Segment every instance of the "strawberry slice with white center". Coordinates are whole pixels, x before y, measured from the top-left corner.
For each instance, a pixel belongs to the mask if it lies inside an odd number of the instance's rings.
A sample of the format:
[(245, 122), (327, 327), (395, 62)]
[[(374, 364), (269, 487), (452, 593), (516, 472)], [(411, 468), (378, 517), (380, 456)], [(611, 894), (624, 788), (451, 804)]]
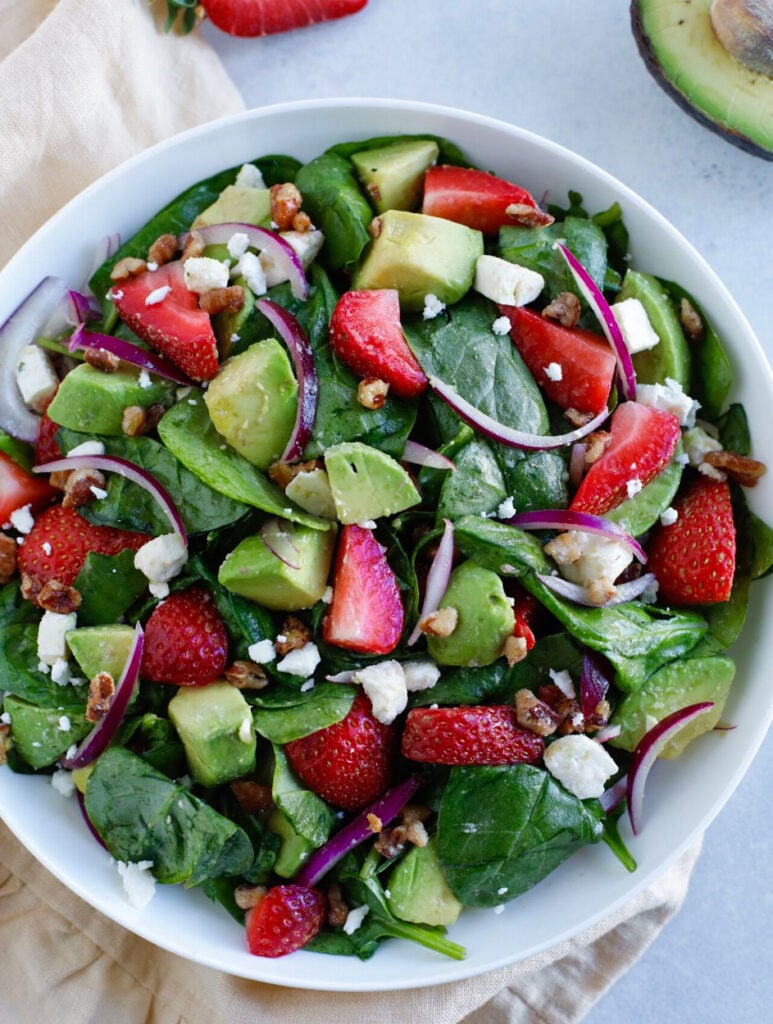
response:
[(218, 369), (218, 349), (209, 314), (198, 308), (198, 295), (185, 286), (182, 261), (174, 261), (115, 284), (110, 295), (121, 317), (135, 334), (169, 359), (194, 381), (205, 381), (214, 377)]

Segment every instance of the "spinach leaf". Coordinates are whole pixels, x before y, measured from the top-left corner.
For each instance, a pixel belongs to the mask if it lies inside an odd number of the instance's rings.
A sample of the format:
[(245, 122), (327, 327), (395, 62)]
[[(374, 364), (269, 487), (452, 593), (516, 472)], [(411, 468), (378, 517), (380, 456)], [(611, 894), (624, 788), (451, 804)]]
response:
[(98, 759), (90, 776), (85, 797), (86, 812), (114, 858), (126, 862), (152, 861), (155, 879), (164, 883), (184, 881), (188, 887), (224, 875), (241, 875), (249, 869), (254, 859), (253, 847), (245, 832), (200, 799), (124, 748), (110, 747)]
[(42, 672), (38, 669), (37, 639), (38, 623), (17, 621), (0, 625), (0, 690), (14, 694), (41, 708), (57, 708), (64, 704), (85, 704), (88, 688), (84, 685), (59, 685), (51, 679), (50, 675)]
[(329, 150), (301, 167), (297, 174), (295, 183), (303, 195), (304, 207), (315, 224), (325, 234), (325, 243), (319, 259), (327, 268), (334, 271), (353, 266), (370, 240), (368, 227), (373, 217), (373, 211), (359, 185), (349, 160)]
[(148, 581), (144, 574), (134, 567), (134, 551), (127, 549), (111, 557), (90, 550), (73, 585), (82, 596), (82, 602), (78, 612), (78, 625), (97, 625), (114, 623), (121, 620), (125, 613), (146, 590)]
[(749, 456), (751, 451), (751, 438), (745, 408), (740, 403), (733, 403), (720, 417), (717, 424), (719, 431), (719, 439), (726, 450), (745, 456)]
[(764, 521), (753, 513), (750, 513), (750, 529), (753, 540), (753, 558), (751, 570), (752, 579), (758, 579), (768, 575), (773, 567), (773, 529)]
[(291, 771), (284, 752), (280, 746), (274, 745), (275, 765), (272, 786), (272, 795), (276, 805), (292, 826), (295, 832), (304, 838), (315, 848), (321, 847), (328, 839), (336, 822), (336, 814), (333, 808), (316, 794), (300, 785)]
[(455, 459), (456, 471), (446, 474), (441, 490), (437, 510), (437, 522), (441, 523), (444, 518), (455, 520), (466, 514), (484, 515), (495, 510), (508, 495), (502, 473), (490, 446), (485, 441), (476, 439), (471, 441), (460, 450)]
[(669, 507), (678, 489), (683, 474), (683, 465), (676, 461), (671, 461), (662, 472), (643, 487), (641, 491), (606, 512), (605, 518), (615, 523), (635, 538), (640, 536), (653, 526), (665, 509)]
[(257, 707), (253, 709), (253, 725), (260, 735), (276, 744), (284, 744), (305, 736), (342, 720), (350, 710), (354, 696), (354, 689), (331, 683), (321, 683), (304, 692), (297, 690), (297, 703), (286, 707)]
[(518, 764), (511, 766), (453, 768), (442, 799), (438, 819), (438, 854), (449, 887), (462, 903), (479, 907), (496, 906), (525, 892), (545, 877), (581, 846), (599, 841), (602, 835), (602, 811), (597, 802), (583, 803), (558, 784), (546, 770), (529, 765)]

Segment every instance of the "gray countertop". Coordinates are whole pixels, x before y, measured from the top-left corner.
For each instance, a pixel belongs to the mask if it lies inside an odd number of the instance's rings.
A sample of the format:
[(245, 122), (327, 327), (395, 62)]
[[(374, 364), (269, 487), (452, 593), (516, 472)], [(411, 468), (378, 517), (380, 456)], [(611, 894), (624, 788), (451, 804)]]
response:
[[(628, 3), (593, 0), (544, 0), (539, 4), (505, 0), (373, 0), (354, 17), (260, 40), (234, 40), (207, 26), (204, 33), (220, 55), (249, 107), (309, 97), (364, 96), (414, 99), (464, 108), (514, 123), (563, 144), (611, 172), (658, 208), (708, 260), (743, 309), (769, 356), (773, 360), (773, 262), (770, 258), (773, 199), (773, 165), (734, 147), (687, 116), (655, 83), (642, 64), (629, 26)], [(647, 952), (586, 1017), (589, 1024), (604, 1024), (641, 1018), (666, 1023), (700, 1020), (704, 1024), (766, 1019), (773, 996), (769, 962), (773, 881), (770, 821), (768, 787), (773, 768), (773, 742), (768, 738), (743, 782), (708, 831), (684, 906)]]

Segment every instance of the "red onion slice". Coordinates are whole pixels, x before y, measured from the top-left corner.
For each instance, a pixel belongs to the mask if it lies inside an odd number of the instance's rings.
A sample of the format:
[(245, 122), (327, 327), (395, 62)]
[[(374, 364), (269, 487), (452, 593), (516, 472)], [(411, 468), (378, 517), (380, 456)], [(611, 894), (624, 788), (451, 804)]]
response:
[(589, 607), (599, 607), (608, 608), (623, 604), (633, 600), (640, 596), (655, 580), (655, 575), (650, 573), (631, 581), (617, 586), (614, 595), (601, 605), (591, 600), (585, 587), (571, 582), (558, 575), (554, 576), (549, 574), (537, 573), (535, 575), (542, 583), (559, 596), (574, 603)]
[(557, 242), (556, 247), (564, 258), (579, 289), (598, 319), (605, 335), (615, 353), (618, 367), (618, 376), (621, 393), (625, 400), (634, 400), (636, 393), (636, 376), (631, 357), (620, 328), (608, 302), (592, 277), (566, 246)]
[(600, 804), (607, 813), (615, 809), (626, 796), (628, 783), (628, 776), (624, 775), (605, 791), (599, 799)]
[(629, 548), (643, 565), (647, 563), (647, 556), (640, 544), (616, 524), (599, 516), (588, 513), (558, 509), (556, 510), (541, 510), (517, 514), (504, 522), (510, 525), (529, 530), (547, 529), (552, 530), (574, 530), (596, 534), (619, 542)]
[(606, 409), (580, 428), (563, 435), (540, 435), (522, 432), (498, 422), (479, 410), (460, 396), (455, 389), (434, 376), (429, 376), (429, 383), (442, 400), (446, 402), (461, 419), (485, 436), (514, 448), (537, 451), (553, 449), (568, 445), (580, 440), (596, 430), (610, 415)]
[(308, 338), (295, 317), (277, 303), (267, 299), (260, 299), (255, 306), (273, 325), (287, 346), (294, 361), (299, 390), (296, 418), (293, 430), (280, 460), (287, 463), (299, 460), (310, 438), (316, 414), (319, 386), (312, 350)]
[(146, 369), (159, 376), (184, 386), (198, 386), (170, 362), (162, 357), (147, 351), (122, 339), (97, 332), (87, 331), (82, 323), (73, 333), (68, 347), (71, 352), (86, 348), (102, 349), (114, 355), (121, 360), (138, 367)]
[(593, 739), (597, 742), (604, 743), (619, 736), (621, 732), (621, 727), (618, 723), (614, 725), (609, 725), (601, 729), (597, 732), (593, 734)]
[(584, 474), (585, 466), (585, 455), (587, 451), (587, 444), (579, 442), (572, 446), (569, 467), (569, 479), (572, 486), (575, 490), (578, 488)]
[(594, 713), (599, 702), (605, 698), (609, 688), (610, 683), (608, 666), (605, 660), (596, 652), (586, 648), (584, 652), (580, 684), (580, 701), (583, 714), (587, 719)]
[(290, 283), (292, 293), (298, 300), (305, 300), (308, 293), (308, 283), (302, 263), (292, 246), (276, 233), (264, 228), (244, 223), (231, 222), (195, 228), (195, 234), (201, 238), (205, 245), (227, 245), (234, 234), (238, 232), (247, 235), (249, 247), (266, 252), (273, 262), (286, 276)]
[(641, 826), (643, 801), (645, 786), (650, 769), (666, 744), (687, 725), (714, 707), (714, 702), (701, 702), (680, 709), (668, 715), (647, 732), (639, 742), (634, 753), (628, 776), (627, 793), (629, 817), (634, 834), (638, 834)]
[(413, 644), (422, 636), (419, 624), (423, 618), (436, 610), (447, 588), (453, 564), (454, 546), (454, 530), (453, 521), (444, 518), (444, 531), (429, 570), (427, 577), (423, 604), (417, 623), (408, 640), (408, 646)]
[(96, 469), (108, 472), (115, 472), (146, 490), (156, 501), (172, 527), (173, 532), (181, 537), (187, 545), (187, 537), (182, 518), (171, 497), (161, 483), (147, 471), (120, 457), (116, 456), (94, 454), (70, 456), (33, 467), (33, 472), (44, 473), (82, 469)]
[(351, 850), (374, 835), (369, 819), (373, 816), (377, 817), (384, 826), (390, 823), (400, 812), (419, 787), (420, 783), (418, 777), (410, 776), (392, 788), (361, 812), (337, 833), (322, 847), (310, 856), (294, 877), (293, 882), (311, 887), (315, 886), (326, 873)]
[(93, 762), (106, 748), (115, 734), (122, 720), (134, 690), (134, 686), (139, 676), (142, 657), (143, 641), (142, 625), (138, 621), (125, 665), (117, 683), (108, 710), (72, 754), (65, 755), (61, 762), (63, 767), (69, 769), (81, 768)]
[(407, 440), (400, 460), (406, 462), (419, 465), (423, 467), (456, 471), (456, 465), (444, 455), (425, 446), (415, 441)]

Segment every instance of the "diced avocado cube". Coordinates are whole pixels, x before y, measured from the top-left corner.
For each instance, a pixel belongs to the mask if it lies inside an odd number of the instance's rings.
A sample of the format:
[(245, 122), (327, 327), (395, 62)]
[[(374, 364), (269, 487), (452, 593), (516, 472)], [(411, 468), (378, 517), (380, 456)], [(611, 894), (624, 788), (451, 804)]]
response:
[(249, 774), (255, 769), (256, 739), (250, 708), (240, 691), (224, 681), (217, 681), (203, 687), (181, 687), (168, 705), (169, 716), (183, 744), (191, 775), (196, 781), (206, 786), (215, 786)]
[(425, 139), (402, 139), (392, 143), (352, 154), (351, 160), (357, 174), (379, 214), (391, 209), (410, 211), (417, 209), (420, 204), (424, 173), (437, 159), (440, 150), (434, 141)]
[(338, 519), (345, 524), (361, 524), (367, 521), (394, 514), (420, 502), (420, 495), (409, 474), (395, 459), (381, 451), (361, 442), (344, 442), (326, 449), (325, 464)]
[(484, 251), (482, 232), (448, 220), (418, 213), (388, 210), (378, 218), (378, 230), (353, 276), (352, 289), (396, 289), (399, 294), (401, 307), (408, 310), (422, 310), (427, 294), (434, 294), (442, 303), (451, 304), (460, 300), (472, 286), (477, 261)]
[(496, 573), (471, 561), (465, 561), (454, 569), (439, 608), (452, 607), (457, 611), (456, 627), (446, 636), (428, 636), (427, 643), (430, 655), (438, 664), (471, 667), (489, 665), (502, 654), (505, 641), (514, 630), (514, 613), (505, 593), (501, 580)]
[(255, 296), (242, 277), (236, 277), (232, 283), (243, 288), (244, 302), (240, 309), (231, 312), (225, 311), (215, 314), (212, 318), (213, 329), (218, 342), (218, 349), (222, 359), (242, 352), (266, 335), (266, 319), (257, 309)]
[(174, 385), (134, 368), (121, 368), (112, 373), (105, 373), (84, 363), (67, 373), (47, 411), (50, 418), (61, 426), (80, 432), (111, 436), (123, 436), (122, 421), (126, 407), (138, 406), (146, 409), (153, 405), (167, 405), (171, 402)]
[(653, 276), (642, 272), (627, 270), (616, 301), (621, 302), (629, 298), (636, 298), (642, 303), (652, 327), (661, 340), (652, 348), (635, 353), (632, 357), (638, 383), (662, 383), (667, 377), (675, 380), (688, 392), (690, 385), (691, 354), (674, 303), (664, 286)]
[(114, 680), (118, 680), (124, 668), (135, 633), (134, 629), (128, 625), (112, 624), (110, 625), (82, 627), (71, 630), (66, 634), (67, 645), (86, 678), (90, 680), (101, 671), (109, 672)]
[(283, 519), (271, 518), (264, 523), (259, 534), (245, 538), (226, 558), (219, 569), (218, 580), (225, 588), (271, 609), (289, 611), (310, 607), (321, 599), (326, 587), (331, 564), (335, 540), (334, 530), (321, 531), (308, 528)]
[(281, 845), (273, 869), (278, 876), (285, 878), (291, 878), (315, 848), (313, 844), (294, 829), (291, 823), (279, 809), (275, 809), (268, 818), (268, 828), (281, 839)]
[(225, 223), (240, 223), (266, 227), (270, 226), (271, 218), (269, 189), (257, 189), (233, 185), (228, 185), (214, 202), (197, 216), (192, 225), (193, 229), (200, 227)]
[(53, 765), (63, 753), (86, 736), (93, 726), (85, 717), (83, 706), (65, 706), (54, 708), (39, 707), (9, 693), (4, 700), (4, 711), (11, 717), (10, 733), (15, 751), (31, 768), (38, 769)]
[(462, 905), (450, 889), (444, 877), (436, 849), (436, 841), (434, 836), (425, 847), (413, 846), (397, 864), (389, 877), (388, 890), (390, 894), (389, 905), (392, 912), (402, 920), (420, 924), (449, 926), (456, 921), (462, 909)]

